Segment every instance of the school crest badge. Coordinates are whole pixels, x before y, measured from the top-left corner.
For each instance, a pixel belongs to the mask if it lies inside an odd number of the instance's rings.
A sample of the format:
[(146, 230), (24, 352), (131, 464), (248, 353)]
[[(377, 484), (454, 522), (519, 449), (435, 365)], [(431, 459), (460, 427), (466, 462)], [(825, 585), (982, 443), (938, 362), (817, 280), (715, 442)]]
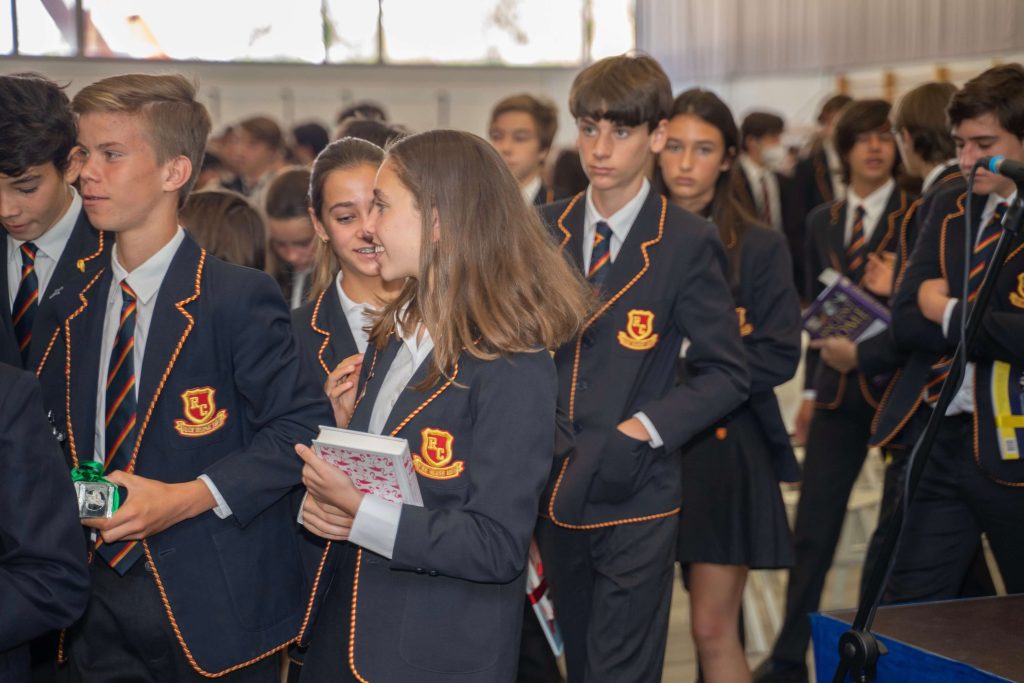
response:
[(1017, 290), (1009, 295), (1010, 303), (1016, 307), (1024, 309), (1024, 272), (1017, 275)]
[(736, 307), (736, 313), (738, 318), (740, 335), (743, 337), (750, 335), (753, 331), (753, 325), (747, 321), (747, 310), (743, 307)]
[(215, 389), (211, 387), (200, 387), (187, 390), (181, 394), (184, 406), (185, 419), (175, 419), (174, 428), (180, 435), (188, 437), (198, 437), (205, 436), (223, 427), (228, 417), (227, 409), (217, 409), (215, 401)]
[(646, 310), (633, 309), (628, 312), (627, 316), (626, 329), (618, 332), (617, 337), (619, 344), (628, 349), (642, 351), (649, 350), (657, 344), (659, 335), (653, 332), (655, 316), (653, 312)]
[(421, 431), (421, 448), (419, 454), (413, 454), (413, 461), (416, 471), (421, 475), (428, 478), (442, 480), (452, 479), (461, 475), (464, 470), (464, 461), (453, 461), (454, 455), (453, 448), (454, 436), (448, 431), (432, 428), (426, 428)]

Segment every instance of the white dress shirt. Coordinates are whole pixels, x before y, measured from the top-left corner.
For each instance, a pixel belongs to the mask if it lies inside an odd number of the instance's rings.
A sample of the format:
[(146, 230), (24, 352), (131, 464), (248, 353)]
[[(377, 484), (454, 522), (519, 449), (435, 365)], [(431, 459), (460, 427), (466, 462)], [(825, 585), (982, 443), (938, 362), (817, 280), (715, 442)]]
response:
[(883, 216), (891, 194), (895, 188), (895, 181), (891, 177), (887, 182), (866, 197), (860, 198), (852, 188), (848, 188), (847, 195), (848, 204), (844, 229), (844, 244), (849, 246), (858, 206), (864, 208), (864, 218), (863, 227), (865, 244), (869, 243), (875, 231)]
[(741, 167), (748, 181), (759, 216), (765, 215), (763, 186), (767, 189), (772, 228), (779, 230), (783, 228), (781, 207), (780, 190), (778, 183), (778, 179), (773, 171), (758, 164), (746, 154), (741, 154), (739, 158)]
[[(965, 368), (962, 384), (946, 410), (946, 415), (969, 414), (975, 411), (974, 399), (975, 363), (969, 361)], [(990, 194), (983, 211), (975, 240), (975, 246), (982, 234), (981, 226), (987, 225), (999, 203), (1011, 204), (1017, 197), (1016, 191), (1008, 197), (1004, 198), (995, 194)], [(947, 304), (944, 313), (942, 324), (943, 334), (949, 338), (951, 319), (956, 304), (961, 300), (953, 297)], [(953, 274), (954, 282), (958, 282), (961, 274)], [(966, 318), (969, 310), (965, 309), (962, 314)], [(967, 255), (968, 263), (971, 256)]]
[(358, 303), (349, 298), (344, 291), (342, 285), (343, 273), (339, 271), (335, 283), (336, 288), (342, 310), (360, 355), (364, 353), (368, 344), (368, 332), (366, 328), (370, 323), (370, 317), (375, 309), (372, 305)]
[[(367, 431), (373, 434), (381, 434), (394, 406), (420, 366), (427, 358), (433, 349), (433, 342), (428, 332), (423, 328), (422, 338), (417, 342), (417, 330), (405, 336), (393, 362), (383, 380), (372, 409)], [(401, 513), (402, 504), (387, 501), (371, 494), (364, 494), (350, 530), (349, 541), (389, 559), (392, 557)]]
[[(73, 197), (67, 210), (50, 229), (32, 243), (38, 248), (35, 259), (34, 269), (38, 282), (39, 302), (43, 301), (50, 281), (61, 256), (72, 233), (82, 208), (82, 200), (75, 187), (70, 187)], [(7, 274), (9, 299), (8, 308), (12, 308), (21, 281), (22, 259), (20, 248), (25, 242), (7, 235)]]
[(937, 165), (930, 170), (923, 179), (921, 191), (922, 195), (943, 175), (959, 162), (957, 159), (950, 159)]
[(825, 140), (822, 145), (826, 158), (834, 199), (842, 199), (847, 189), (843, 177), (842, 163), (834, 145), (831, 140)]
[[(112, 249), (111, 264), (113, 278), (108, 294), (100, 350), (100, 358), (97, 391), (97, 410), (94, 443), (94, 461), (104, 462), (105, 444), (106, 382), (110, 358), (116, 339), (123, 301), (120, 283), (125, 280), (136, 296), (136, 305), (133, 354), (135, 384), (133, 391), (137, 397), (142, 378), (141, 374), (148, 336), (159, 291), (173, 258), (186, 235), (180, 225), (171, 240), (146, 261), (129, 273), (120, 263), (116, 243)], [(206, 484), (217, 503), (214, 511), (221, 519), (230, 516), (231, 510), (212, 481), (204, 474), (198, 478)], [(145, 410), (145, 406), (138, 406), (139, 411)]]
[(542, 186), (542, 180), (539, 174), (520, 188), (524, 199), (529, 206), (533, 205), (537, 194)]
[[(588, 187), (586, 194), (586, 203), (583, 238), (583, 273), (589, 272), (590, 263), (597, 222), (604, 221), (609, 224), (612, 234), (609, 249), (610, 263), (614, 262), (636, 219), (651, 189), (649, 181), (644, 177), (641, 188), (637, 195), (610, 217), (603, 217), (594, 204), (592, 196), (592, 187)], [(632, 415), (643, 424), (650, 438), (648, 442), (653, 449), (663, 445), (663, 441), (653, 423), (642, 411)]]

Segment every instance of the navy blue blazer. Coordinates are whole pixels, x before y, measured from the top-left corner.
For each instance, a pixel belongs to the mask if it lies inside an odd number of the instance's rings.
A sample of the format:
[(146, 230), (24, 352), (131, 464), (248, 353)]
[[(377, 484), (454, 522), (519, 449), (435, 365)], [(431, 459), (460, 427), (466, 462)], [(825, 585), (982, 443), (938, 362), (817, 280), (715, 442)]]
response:
[[(83, 209), (78, 217), (65, 247), (47, 286), (47, 291), (42, 293), (33, 325), (28, 362), (24, 367), (39, 374), (43, 372), (44, 359), (57, 331), (57, 323), (50, 314), (53, 306), (53, 299), (61, 293), (68, 282), (82, 275), (93, 275), (101, 265), (112, 241), (92, 226)], [(5, 302), (0, 308), (0, 361), (22, 368), (22, 360), (14, 330), (11, 313), (8, 303), (10, 296), (5, 269), (0, 278), (0, 301)], [(6, 270), (7, 258), (7, 240), (2, 238), (6, 233), (0, 236), (0, 263)]]
[[(942, 192), (950, 188), (965, 188), (965, 182), (957, 164), (953, 164), (946, 168), (935, 182), (926, 192), (911, 203), (900, 224), (894, 271), (894, 291), (901, 283), (909, 261), (909, 257), (915, 245), (923, 224), (930, 214), (936, 197)], [(908, 357), (908, 353), (897, 345), (891, 328), (883, 334), (876, 335), (858, 345), (858, 369), (864, 376), (876, 378), (882, 376), (892, 377), (895, 372), (904, 365)]]
[(809, 155), (805, 158), (798, 161), (794, 169), (794, 181), (805, 215), (822, 204), (831, 203), (835, 199), (827, 156), (823, 145), (818, 141), (812, 148)]
[(321, 384), (325, 383), (329, 373), (344, 359), (359, 352), (340, 302), (336, 286), (333, 281), (315, 300), (309, 301), (291, 312), (292, 325), (302, 362), (308, 365), (308, 370), (320, 380)]
[[(551, 467), (557, 390), (556, 370), (549, 353), (540, 350), (485, 362), (462, 352), (454, 374), (422, 392), (413, 388), (425, 378), (432, 356), (421, 365), (391, 411), (382, 433), (408, 439), (417, 467), (424, 507), (403, 506), (392, 560), (345, 544), (330, 544), (344, 552), (357, 552), (355, 575), (332, 579), (353, 581), (354, 608), (351, 614), (322, 614), (319, 618), (350, 619), (351, 639), (349, 659), (353, 673), (359, 680), (382, 681), (490, 683), (515, 680), (525, 584), (525, 563), (542, 490)], [(360, 380), (363, 394), (348, 428), (365, 431), (382, 383), (402, 343), (394, 337), (383, 350), (368, 349)], [(334, 565), (327, 557), (307, 623), (313, 622)], [(312, 648), (339, 645), (311, 643)]]
[[(963, 239), (964, 235), (967, 193), (954, 186), (938, 194), (935, 199), (930, 218), (924, 225), (895, 298), (893, 308), (893, 332), (897, 343), (909, 352), (909, 358), (884, 397), (877, 415), (872, 441), (878, 445), (910, 449), (922, 430), (929, 411), (918, 410), (923, 402), (922, 393), (929, 377), (929, 368), (944, 356), (952, 356), (959, 339), (959, 330), (964, 310), (963, 301), (954, 308), (947, 334), (943, 334), (942, 326), (923, 317), (917, 304), (918, 291), (924, 280), (946, 278), (952, 296), (960, 298), (965, 257)], [(1024, 308), (1014, 305), (1014, 301), (1024, 302), (1024, 280), (1018, 279), (1024, 268), (1024, 257), (1019, 240), (1004, 266), (991, 307), (984, 318), (975, 343), (973, 360), (984, 361), (1001, 360), (1022, 363), (1021, 341), (1024, 337)], [(972, 228), (976, 236), (987, 198), (984, 194), (972, 197)], [(976, 428), (975, 455), (979, 458), (992, 456), (991, 449), (981, 448), (980, 439), (987, 430)], [(984, 413), (985, 401), (976, 397), (975, 421)], [(999, 475), (1006, 478), (1021, 476), (1012, 472)], [(991, 469), (1002, 469), (1002, 465), (994, 465)]]
[[(315, 379), (303, 371), (292, 336), (288, 309), (274, 280), (261, 272), (229, 264), (207, 254), (188, 235), (173, 258), (157, 297), (138, 389), (139, 419), (130, 472), (165, 482), (185, 482), (208, 474), (231, 509), (232, 516), (221, 520), (211, 510), (146, 539), (144, 546), (169, 618), (181, 635), (181, 644), (197, 671), (214, 674), (269, 655), (287, 645), (298, 632), (308, 588), (299, 556), (294, 517), (287, 497), (301, 482), (301, 460), (294, 455), (294, 443), (309, 442), (320, 425), (333, 422)], [(59, 348), (67, 377), (65, 392), (70, 410), (66, 428), (70, 455), (74, 463), (93, 457), (99, 351), (106, 299), (112, 280), (111, 269), (105, 266), (78, 291), (66, 289), (56, 302), (64, 320)]]
[[(556, 525), (572, 528), (593, 528), (675, 515), (679, 508), (681, 479), (679, 450), (688, 440), (740, 405), (748, 396), (749, 378), (733, 300), (723, 272), (728, 266), (716, 226), (673, 205), (652, 189), (607, 275), (600, 307), (585, 323), (577, 337), (557, 350), (554, 358), (559, 372), (559, 404), (575, 435), (575, 451), (556, 460), (542, 510)], [(569, 261), (582, 270), (584, 245), (585, 192), (542, 208), (542, 212)], [(618, 431), (616, 426), (638, 412), (646, 413), (665, 443), (657, 450)], [(683, 338), (691, 339), (687, 355), (687, 382), (676, 385), (675, 369)]]
[(763, 431), (776, 475), (782, 481), (799, 481), (800, 471), (774, 391), (775, 387), (791, 379), (795, 373), (800, 360), (801, 336), (800, 301), (790, 274), (790, 257), (785, 237), (775, 230), (755, 224), (747, 226), (740, 243), (739, 284), (734, 290), (740, 331), (750, 376), (750, 396), (741, 410), (751, 410)]
[[(805, 225), (807, 210), (804, 206), (797, 183), (794, 179), (773, 171), (778, 187), (782, 224), (781, 228), (786, 238), (791, 256), (791, 271), (793, 280), (798, 288), (802, 288), (806, 278), (805, 267)], [(756, 213), (756, 203), (754, 199), (754, 191), (745, 173), (740, 172), (740, 176), (747, 194), (747, 205), (751, 212)]]
[(89, 583), (84, 536), (79, 522), (74, 490), (59, 447), (45, 418), (38, 383), (30, 373), (0, 362), (0, 466), (4, 472), (0, 479), (0, 683), (27, 681), (29, 668), (28, 641), (46, 632), (66, 627), (81, 615), (87, 604)]
[[(842, 199), (815, 209), (807, 219), (807, 289), (810, 299), (816, 298), (825, 287), (816, 279), (827, 266), (842, 274), (846, 272), (847, 264), (845, 238), (845, 227), (848, 202)], [(817, 390), (816, 408), (834, 410), (842, 406), (847, 381), (858, 382), (861, 393), (869, 405), (876, 408), (885, 387), (884, 381), (880, 385), (861, 373), (841, 373), (820, 362), (820, 351), (808, 348), (805, 357), (805, 388)], [(899, 228), (912, 200), (906, 192), (897, 188), (891, 193), (886, 207), (867, 244), (867, 250), (872, 253), (897, 252)], [(880, 298), (882, 304), (888, 304), (888, 299)]]

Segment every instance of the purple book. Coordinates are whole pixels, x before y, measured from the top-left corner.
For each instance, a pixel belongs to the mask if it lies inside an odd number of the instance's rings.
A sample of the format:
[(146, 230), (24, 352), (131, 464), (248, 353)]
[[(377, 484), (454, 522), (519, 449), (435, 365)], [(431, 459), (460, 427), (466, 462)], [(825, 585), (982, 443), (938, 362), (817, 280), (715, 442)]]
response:
[(856, 342), (873, 336), (887, 329), (891, 319), (889, 310), (876, 299), (845, 277), (830, 269), (826, 269), (819, 278), (827, 286), (802, 314), (803, 327), (808, 333), (811, 339), (820, 339), (830, 337), (846, 337)]

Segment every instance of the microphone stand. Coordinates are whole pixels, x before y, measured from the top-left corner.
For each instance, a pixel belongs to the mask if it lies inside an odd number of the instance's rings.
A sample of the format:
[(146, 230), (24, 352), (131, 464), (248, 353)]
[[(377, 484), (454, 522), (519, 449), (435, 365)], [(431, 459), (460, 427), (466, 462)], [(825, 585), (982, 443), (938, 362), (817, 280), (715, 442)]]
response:
[[(904, 521), (904, 513), (913, 496), (927, 462), (940, 424), (950, 403), (959, 389), (963, 376), (964, 360), (968, 357), (1004, 262), (1021, 228), (1024, 210), (1021, 196), (1024, 192), (1018, 185), (1018, 196), (1009, 207), (1003, 221), (1003, 230), (976, 300), (969, 308), (964, 342), (957, 346), (951, 365), (949, 374), (942, 387), (940, 395), (924, 430), (911, 452), (904, 496), (906, 500), (895, 506), (893, 514), (886, 522), (884, 541), (877, 561), (871, 568), (853, 624), (839, 639), (839, 661), (832, 683), (843, 683), (848, 673), (854, 683), (868, 683), (876, 680), (878, 658), (886, 653), (885, 647), (870, 631), (898, 549)], [(965, 253), (964, 258), (969, 259), (969, 253)]]

